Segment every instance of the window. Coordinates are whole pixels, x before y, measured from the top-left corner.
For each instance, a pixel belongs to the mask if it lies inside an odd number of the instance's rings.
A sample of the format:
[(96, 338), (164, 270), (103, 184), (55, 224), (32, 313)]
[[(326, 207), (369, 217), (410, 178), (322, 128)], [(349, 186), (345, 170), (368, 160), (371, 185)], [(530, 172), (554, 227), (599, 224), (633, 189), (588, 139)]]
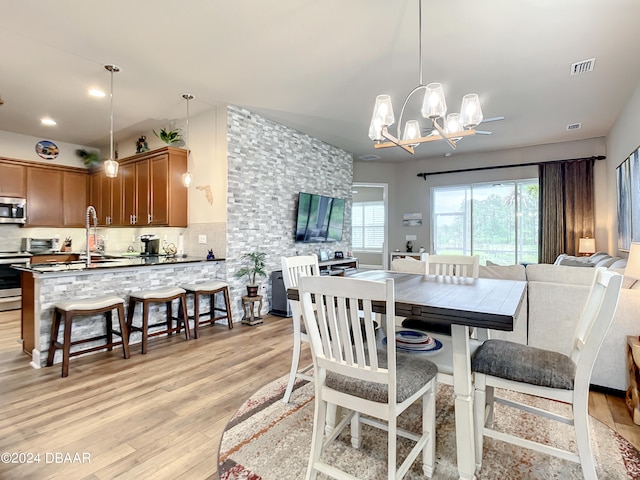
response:
[(384, 227), (385, 217), (384, 202), (380, 201), (372, 201), (368, 202), (354, 202), (352, 208), (352, 248), (356, 250), (382, 253), (384, 241)]
[(432, 188), (433, 250), (435, 254), (450, 254), (479, 255), (482, 265), (488, 260), (504, 265), (518, 263), (536, 263), (538, 258), (538, 179), (533, 179), (502, 182), (498, 184), (488, 183), (458, 186), (436, 187)]

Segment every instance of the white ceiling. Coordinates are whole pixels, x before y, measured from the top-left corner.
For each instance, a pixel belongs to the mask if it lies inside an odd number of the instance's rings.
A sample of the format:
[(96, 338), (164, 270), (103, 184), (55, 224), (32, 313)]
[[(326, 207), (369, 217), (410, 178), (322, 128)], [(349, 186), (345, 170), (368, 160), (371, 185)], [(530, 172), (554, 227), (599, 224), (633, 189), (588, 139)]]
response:
[[(189, 104), (192, 117), (222, 102), (239, 105), (353, 153), (355, 157), (376, 153), (384, 161), (401, 161), (442, 155), (451, 149), (441, 141), (420, 146), (414, 157), (399, 149), (374, 150), (367, 133), (376, 94), (391, 93), (397, 117), (403, 99), (418, 82), (418, 0), (183, 0), (106, 0), (1, 0), (0, 63), (0, 130), (91, 146), (109, 144), (109, 100), (90, 97), (87, 89), (98, 86), (109, 92), (109, 75), (103, 65), (113, 63), (122, 69), (114, 78), (115, 141), (186, 116), (186, 103), (180, 94), (188, 92), (197, 97)], [(485, 151), (606, 136), (640, 79), (639, 0), (440, 0), (423, 0), (424, 36), (423, 46), (424, 84), (436, 81), (444, 84), (450, 111), (458, 111), (463, 93), (479, 93), (485, 117), (505, 116), (505, 120), (480, 126), (494, 133), (461, 139), (457, 152)], [(571, 63), (595, 57), (595, 71), (578, 76), (569, 76)], [(59, 123), (54, 127), (42, 127), (38, 119), (49, 115)], [(566, 131), (567, 124), (582, 123), (580, 130)]]

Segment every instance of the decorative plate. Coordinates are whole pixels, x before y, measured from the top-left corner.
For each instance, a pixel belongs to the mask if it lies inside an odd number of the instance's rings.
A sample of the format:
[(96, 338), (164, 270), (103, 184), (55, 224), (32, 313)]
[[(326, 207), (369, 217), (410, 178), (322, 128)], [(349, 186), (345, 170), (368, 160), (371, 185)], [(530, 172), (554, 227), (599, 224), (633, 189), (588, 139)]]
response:
[(36, 144), (35, 148), (36, 152), (41, 158), (49, 160), (55, 159), (59, 154), (59, 149), (57, 145), (51, 141), (47, 140), (42, 140)]
[[(441, 341), (422, 332), (407, 330), (401, 330), (396, 332), (396, 350), (408, 353), (435, 354), (441, 350), (443, 345)], [(382, 343), (385, 347), (387, 344), (387, 337), (383, 337)]]

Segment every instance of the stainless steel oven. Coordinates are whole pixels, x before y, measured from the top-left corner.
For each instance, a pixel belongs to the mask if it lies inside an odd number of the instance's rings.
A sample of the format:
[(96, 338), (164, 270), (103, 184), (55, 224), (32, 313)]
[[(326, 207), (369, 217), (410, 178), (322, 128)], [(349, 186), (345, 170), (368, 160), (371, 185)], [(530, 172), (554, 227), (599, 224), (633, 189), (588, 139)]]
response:
[(12, 265), (29, 265), (31, 254), (23, 252), (0, 252), (0, 311), (16, 309), (21, 308), (21, 271), (12, 268)]

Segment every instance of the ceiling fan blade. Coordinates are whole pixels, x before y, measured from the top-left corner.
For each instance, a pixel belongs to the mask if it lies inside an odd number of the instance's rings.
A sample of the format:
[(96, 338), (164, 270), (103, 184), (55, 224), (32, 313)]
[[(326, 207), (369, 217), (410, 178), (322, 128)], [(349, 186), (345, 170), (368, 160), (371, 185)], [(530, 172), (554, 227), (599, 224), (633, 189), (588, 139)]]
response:
[(481, 135), (490, 135), (494, 132), (488, 131), (476, 130), (476, 132), (474, 133)]
[(497, 117), (492, 117), (484, 119), (483, 120), (483, 121), (479, 123), (488, 123), (497, 121), (501, 121), (505, 119), (505, 117), (503, 116), (495, 116)]

